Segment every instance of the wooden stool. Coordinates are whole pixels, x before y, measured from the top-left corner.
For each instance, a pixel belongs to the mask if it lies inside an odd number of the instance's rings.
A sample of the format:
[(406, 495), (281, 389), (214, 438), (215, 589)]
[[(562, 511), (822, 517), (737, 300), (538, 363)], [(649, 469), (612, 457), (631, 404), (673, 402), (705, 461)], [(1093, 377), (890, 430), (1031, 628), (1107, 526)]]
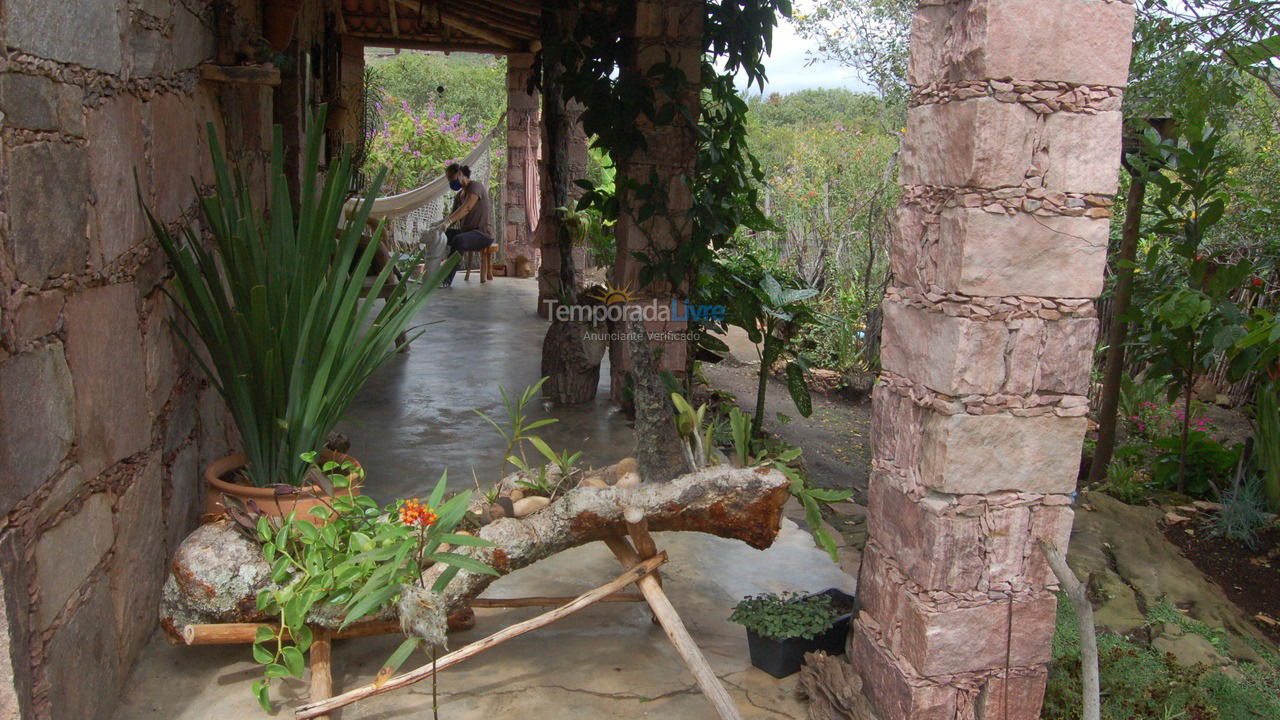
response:
[(484, 283), (493, 278), (492, 264), (494, 255), (496, 255), (498, 248), (496, 243), (479, 251), (470, 251), (465, 253), (464, 261), (466, 267), (464, 277), (464, 281), (469, 281), (470, 275), (472, 271), (472, 257), (478, 254), (480, 257), (479, 272), (480, 276), (480, 282)]

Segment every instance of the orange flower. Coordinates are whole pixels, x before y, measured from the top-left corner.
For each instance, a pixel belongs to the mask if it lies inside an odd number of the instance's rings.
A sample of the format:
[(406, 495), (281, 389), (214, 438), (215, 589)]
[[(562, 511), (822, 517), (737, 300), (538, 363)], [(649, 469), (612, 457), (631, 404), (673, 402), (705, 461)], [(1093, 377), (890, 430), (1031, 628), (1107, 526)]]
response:
[(438, 519), (437, 514), (430, 508), (422, 505), (417, 498), (405, 500), (399, 511), (401, 521), (404, 525), (412, 527), (428, 527), (435, 524)]

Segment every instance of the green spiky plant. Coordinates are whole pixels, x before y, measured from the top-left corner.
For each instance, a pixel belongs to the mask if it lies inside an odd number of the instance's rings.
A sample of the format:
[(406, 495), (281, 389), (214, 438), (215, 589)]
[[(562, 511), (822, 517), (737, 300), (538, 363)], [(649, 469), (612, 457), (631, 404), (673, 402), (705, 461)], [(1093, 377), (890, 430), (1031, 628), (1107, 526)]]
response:
[[(302, 453), (324, 446), (326, 438), (372, 372), (403, 346), (397, 339), (440, 282), (448, 263), (419, 285), (387, 284), (396, 262), (388, 262), (367, 289), (364, 285), (384, 230), (380, 223), (368, 244), (361, 246), (361, 234), (386, 171), (380, 171), (351, 214), (344, 207), (353, 169), (349, 153), (343, 153), (322, 176), (320, 169), (326, 111), (322, 106), (309, 121), (301, 166), (298, 208), (293, 207), (285, 168), (282, 129), (274, 127), (267, 208), (255, 208), (251, 184), (232, 170), (211, 125), (208, 134), (216, 181), (214, 192), (201, 200), (202, 219), (212, 238), (208, 249), (190, 225), (174, 235), (147, 210), (153, 231), (175, 274), (167, 290), (190, 329), (175, 322), (177, 332), (229, 407), (248, 458), (246, 476), (255, 486), (302, 485), (309, 466), (300, 459)], [(385, 304), (374, 308), (385, 287)], [(197, 343), (207, 349), (207, 359), (196, 350)]]

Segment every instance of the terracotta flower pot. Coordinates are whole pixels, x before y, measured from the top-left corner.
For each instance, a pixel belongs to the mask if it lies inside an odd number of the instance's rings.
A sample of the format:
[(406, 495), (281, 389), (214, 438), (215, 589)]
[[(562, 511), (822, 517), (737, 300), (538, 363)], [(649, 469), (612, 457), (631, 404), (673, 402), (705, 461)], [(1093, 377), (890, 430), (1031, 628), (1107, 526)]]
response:
[[(284, 516), (295, 510), (301, 515), (323, 505), (330, 497), (314, 484), (298, 488), (299, 492), (293, 495), (277, 495), (275, 488), (270, 487), (262, 488), (229, 481), (235, 472), (247, 466), (249, 460), (245, 454), (239, 453), (214, 461), (204, 472), (204, 478), (209, 487), (204, 512), (209, 515), (222, 515), (225, 511), (223, 495), (234, 497), (242, 503), (252, 500), (264, 514), (277, 517)], [(358, 461), (347, 455), (326, 450), (320, 453), (320, 459), (325, 461), (352, 462), (357, 468), (361, 467)], [(360, 487), (354, 486), (338, 491), (340, 495), (360, 495)], [(324, 520), (312, 514), (308, 519), (317, 524), (322, 524)]]

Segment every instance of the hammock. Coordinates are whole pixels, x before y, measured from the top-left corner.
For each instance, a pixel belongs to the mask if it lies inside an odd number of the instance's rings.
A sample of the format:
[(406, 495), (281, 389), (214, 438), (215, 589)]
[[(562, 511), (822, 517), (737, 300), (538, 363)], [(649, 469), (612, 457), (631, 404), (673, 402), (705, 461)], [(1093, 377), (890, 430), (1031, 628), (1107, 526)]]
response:
[[(446, 216), (446, 193), (451, 193), (447, 177), (443, 173), (421, 186), (395, 195), (375, 198), (370, 215), (372, 219), (387, 219), (382, 244), (390, 252), (403, 255), (410, 255), (425, 251), (425, 260), (429, 268), (444, 260), (446, 250), (444, 232), (428, 233), (430, 226)], [(492, 165), (490, 149), (493, 140), (504, 125), (506, 116), (504, 112), (490, 132), (459, 164), (470, 166), (472, 179), (482, 182), (492, 195), (490, 180)], [(348, 215), (354, 212), (361, 198), (347, 200), (346, 208)]]

